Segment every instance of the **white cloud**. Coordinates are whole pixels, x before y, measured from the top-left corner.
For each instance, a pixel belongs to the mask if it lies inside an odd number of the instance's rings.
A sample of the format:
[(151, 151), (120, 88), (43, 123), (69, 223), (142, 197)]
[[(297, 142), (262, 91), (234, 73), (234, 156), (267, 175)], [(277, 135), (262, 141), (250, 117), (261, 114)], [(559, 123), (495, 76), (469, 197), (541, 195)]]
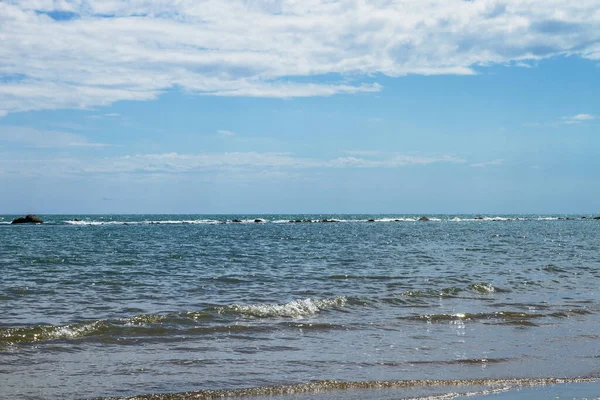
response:
[[(600, 3), (596, 0), (569, 2), (562, 0), (433, 0), (425, 3), (421, 0), (332, 1), (328, 0), (181, 0), (177, 2), (76, 0), (68, 1), (32, 0), (9, 0), (0, 3), (0, 82), (0, 116), (17, 111), (62, 108), (84, 108), (108, 104), (120, 100), (148, 100), (173, 87), (204, 95), (276, 97), (326, 96), (344, 93), (374, 92), (381, 90), (373, 75), (398, 76), (408, 74), (474, 74), (474, 67), (495, 64), (519, 65), (559, 55), (575, 55), (590, 59), (600, 59)], [(73, 19), (58, 21), (51, 17), (53, 11), (73, 13)]]
[(596, 119), (596, 116), (590, 114), (586, 114), (582, 113), (577, 115), (562, 117), (560, 123), (563, 124), (571, 125), (575, 124), (579, 124), (590, 121)]
[(222, 136), (228, 137), (235, 136), (235, 133), (227, 130), (218, 130), (217, 134), (218, 133), (221, 137)]
[(39, 130), (33, 128), (16, 126), (0, 126), (0, 145), (2, 142), (9, 143), (16, 143), (31, 148), (48, 148), (87, 147), (106, 147), (111, 145), (91, 142), (83, 136), (71, 133)]
[(465, 163), (463, 159), (451, 156), (418, 157), (395, 154), (368, 160), (352, 157), (344, 157), (327, 160), (299, 157), (289, 153), (233, 152), (229, 153), (183, 154), (176, 153), (144, 154), (120, 157), (92, 158), (80, 159), (76, 158), (44, 159), (32, 157), (0, 157), (0, 168), (13, 171), (15, 174), (32, 175), (123, 174), (173, 174), (203, 172), (229, 172), (237, 170), (266, 172), (271, 171), (316, 168), (394, 168), (412, 165), (423, 165), (437, 163)]
[(476, 167), (481, 168), (489, 166), (500, 165), (502, 165), (504, 161), (505, 160), (499, 159), (491, 161), (476, 163), (468, 165), (471, 167)]
[(333, 167), (350, 167), (373, 168), (381, 167), (386, 168), (391, 168), (412, 165), (423, 165), (437, 163), (463, 163), (466, 161), (461, 158), (450, 156), (428, 157), (409, 156), (409, 155), (394, 154), (388, 155), (386, 157), (375, 159), (368, 159), (352, 157), (342, 157), (327, 162), (326, 165)]
[(583, 114), (578, 114), (573, 116), (563, 117), (562, 119), (564, 124), (576, 124), (596, 119), (596, 116), (589, 114), (585, 114), (581, 113)]
[(551, 122), (544, 123), (536, 122), (531, 122), (523, 124), (523, 126), (530, 127), (544, 127), (548, 126), (555, 127), (559, 127), (565, 125), (581, 124), (582, 123), (592, 121), (598, 118), (597, 116), (591, 114), (582, 113), (570, 116), (565, 116), (557, 119)]

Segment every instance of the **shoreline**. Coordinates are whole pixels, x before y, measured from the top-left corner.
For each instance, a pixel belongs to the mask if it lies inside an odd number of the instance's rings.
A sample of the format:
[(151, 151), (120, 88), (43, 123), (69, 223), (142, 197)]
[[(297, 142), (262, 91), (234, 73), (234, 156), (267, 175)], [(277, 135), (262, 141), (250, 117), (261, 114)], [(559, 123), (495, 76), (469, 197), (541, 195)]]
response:
[(399, 399), (398, 394), (403, 399), (426, 399), (430, 400), (441, 399), (457, 399), (468, 398), (474, 400), (506, 400), (552, 398), (559, 399), (568, 396), (571, 400), (574, 392), (582, 399), (592, 399), (600, 393), (600, 377), (589, 378), (550, 378), (447, 380), (409, 380), (387, 381), (360, 381), (352, 382), (331, 380), (276, 386), (265, 386), (241, 389), (202, 390), (182, 392), (166, 393), (142, 394), (124, 397), (100, 397), (93, 400), (209, 400), (227, 398), (244, 398), (278, 400), (292, 399), (297, 400), (311, 399), (334, 400), (364, 398), (367, 391), (370, 398), (385, 399), (389, 398)]

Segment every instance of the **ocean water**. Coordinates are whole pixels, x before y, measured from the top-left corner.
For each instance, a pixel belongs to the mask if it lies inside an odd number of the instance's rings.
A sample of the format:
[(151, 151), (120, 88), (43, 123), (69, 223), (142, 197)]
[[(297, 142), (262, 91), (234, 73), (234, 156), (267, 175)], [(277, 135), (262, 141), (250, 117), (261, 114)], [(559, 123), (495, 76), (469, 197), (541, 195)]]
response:
[(600, 221), (588, 216), (517, 215), (507, 216), (438, 215), (426, 223), (411, 215), (41, 215), (44, 225), (9, 225), (14, 216), (0, 216), (0, 399), (87, 399), (155, 394), (144, 398), (176, 398), (167, 393), (195, 391), (197, 398), (239, 395), (254, 399), (392, 399), (415, 398), (445, 399), (467, 394), (502, 393), (510, 389), (575, 381), (596, 391), (600, 386), (580, 383), (600, 379)]

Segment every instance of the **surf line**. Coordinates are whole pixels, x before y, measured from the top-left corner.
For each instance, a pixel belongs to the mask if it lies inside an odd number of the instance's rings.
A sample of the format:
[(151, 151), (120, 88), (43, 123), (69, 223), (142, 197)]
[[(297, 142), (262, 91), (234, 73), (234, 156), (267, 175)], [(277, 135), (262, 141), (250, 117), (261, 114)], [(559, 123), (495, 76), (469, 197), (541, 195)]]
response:
[[(533, 378), (511, 379), (433, 380), (407, 380), (385, 381), (346, 381), (326, 380), (307, 383), (273, 386), (266, 386), (242, 389), (202, 390), (176, 393), (148, 394), (125, 397), (98, 398), (94, 400), (186, 400), (190, 399), (203, 400), (208, 400), (237, 397), (287, 395), (358, 389), (378, 389), (444, 387), (476, 386), (487, 387), (493, 390), (510, 390), (518, 388), (570, 383), (588, 383), (600, 381), (600, 377), (583, 377), (579, 378)], [(454, 398), (462, 395), (458, 393), (452, 393)], [(439, 398), (448, 398), (446, 394)]]

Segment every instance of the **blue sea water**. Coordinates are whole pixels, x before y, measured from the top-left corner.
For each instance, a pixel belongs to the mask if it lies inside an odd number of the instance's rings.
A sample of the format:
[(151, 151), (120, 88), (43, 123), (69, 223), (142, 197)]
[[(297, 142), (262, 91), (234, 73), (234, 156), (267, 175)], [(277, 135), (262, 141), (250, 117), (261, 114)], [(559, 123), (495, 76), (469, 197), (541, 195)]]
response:
[(44, 215), (44, 225), (10, 225), (13, 216), (0, 216), (0, 399), (84, 399), (204, 390), (207, 399), (212, 389), (228, 395), (277, 396), (284, 398), (448, 398), (450, 393), (493, 393), (516, 387), (555, 383), (552, 379), (600, 378), (600, 221), (589, 216), (517, 215), (503, 216), (439, 215), (422, 222), (414, 215)]

